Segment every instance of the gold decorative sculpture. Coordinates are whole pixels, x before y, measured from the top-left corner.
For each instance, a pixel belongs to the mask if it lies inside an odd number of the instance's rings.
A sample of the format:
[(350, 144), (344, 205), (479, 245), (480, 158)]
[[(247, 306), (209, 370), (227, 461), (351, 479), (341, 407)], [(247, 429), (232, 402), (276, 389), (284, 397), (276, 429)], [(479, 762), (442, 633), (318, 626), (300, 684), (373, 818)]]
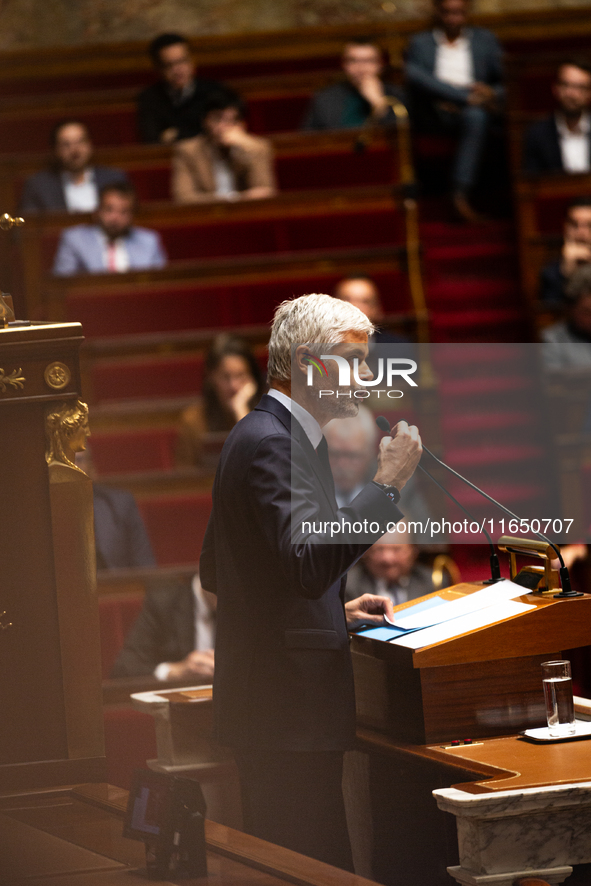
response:
[(86, 441), (90, 434), (88, 423), (88, 405), (79, 400), (75, 404), (65, 403), (60, 407), (49, 412), (46, 418), (46, 427), (48, 442), (48, 449), (46, 455), (46, 460), (49, 466), (64, 466), (80, 473), (85, 474), (75, 463), (75, 453), (86, 450)]
[(14, 227), (19, 227), (25, 224), (25, 220), (21, 217), (17, 217), (13, 218), (8, 213), (4, 213), (4, 214), (0, 216), (0, 229), (5, 230), (9, 230)]

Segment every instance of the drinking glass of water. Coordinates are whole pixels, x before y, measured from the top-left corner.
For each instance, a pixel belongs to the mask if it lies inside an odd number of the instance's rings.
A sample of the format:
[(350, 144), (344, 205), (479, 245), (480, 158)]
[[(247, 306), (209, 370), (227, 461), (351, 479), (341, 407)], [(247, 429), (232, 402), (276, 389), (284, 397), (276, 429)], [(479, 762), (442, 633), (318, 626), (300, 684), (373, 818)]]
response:
[(550, 737), (562, 737), (575, 734), (576, 730), (571, 670), (571, 663), (565, 660), (542, 662), (543, 683), (547, 718)]

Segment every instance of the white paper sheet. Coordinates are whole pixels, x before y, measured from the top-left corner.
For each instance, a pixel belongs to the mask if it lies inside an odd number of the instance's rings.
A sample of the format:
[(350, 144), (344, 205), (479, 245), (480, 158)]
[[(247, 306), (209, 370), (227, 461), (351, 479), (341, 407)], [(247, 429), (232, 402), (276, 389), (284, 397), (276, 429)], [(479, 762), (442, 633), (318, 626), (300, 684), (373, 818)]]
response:
[(447, 601), (442, 605), (406, 617), (404, 610), (395, 613), (393, 625), (408, 630), (415, 630), (437, 625), (462, 616), (479, 611), (502, 602), (527, 594), (528, 590), (508, 580), (504, 580), (483, 589), (451, 601)]
[(497, 604), (488, 606), (484, 609), (477, 612), (473, 612), (443, 623), (424, 628), (389, 641), (393, 645), (398, 645), (415, 650), (430, 645), (452, 638), (495, 623), (502, 620), (522, 613), (536, 606), (519, 602), (512, 600), (506, 600)]

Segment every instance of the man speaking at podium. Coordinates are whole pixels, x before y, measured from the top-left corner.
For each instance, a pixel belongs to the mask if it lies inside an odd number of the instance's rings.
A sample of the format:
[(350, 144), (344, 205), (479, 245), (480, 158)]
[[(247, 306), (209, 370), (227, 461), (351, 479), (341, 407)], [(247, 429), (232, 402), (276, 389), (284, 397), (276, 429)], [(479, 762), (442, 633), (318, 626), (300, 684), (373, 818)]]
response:
[(245, 830), (251, 834), (352, 871), (352, 861), (341, 786), (344, 751), (355, 747), (355, 700), (347, 629), (364, 624), (382, 624), (384, 615), (392, 612), (391, 602), (368, 594), (344, 604), (346, 573), (379, 536), (331, 544), (313, 532), (292, 542), (292, 515), (301, 513), (315, 521), (398, 521), (402, 516), (395, 503), (403, 486), (413, 474), (422, 451), (418, 429), (399, 421), (394, 437), (381, 440), (376, 476), (345, 509), (338, 511), (322, 427), (333, 418), (355, 415), (360, 401), (353, 396), (319, 397), (320, 388), (337, 388), (338, 374), (335, 360), (326, 360), (329, 376), (309, 383), (308, 364), (327, 350), (350, 361), (359, 360), (359, 379), (372, 379), (365, 361), (373, 325), (355, 306), (317, 293), (282, 303), (276, 311), (269, 344), (269, 393), (231, 432), (223, 449), (213, 488), (213, 508), (203, 546), (200, 568), (202, 586), (218, 595), (214, 711), (216, 739), (234, 749), (242, 787)]

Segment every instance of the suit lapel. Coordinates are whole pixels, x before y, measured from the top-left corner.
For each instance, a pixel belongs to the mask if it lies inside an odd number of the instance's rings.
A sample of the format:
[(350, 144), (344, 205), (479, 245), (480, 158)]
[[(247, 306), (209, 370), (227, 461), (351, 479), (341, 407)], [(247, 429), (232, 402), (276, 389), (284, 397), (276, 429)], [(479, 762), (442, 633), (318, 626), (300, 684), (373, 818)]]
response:
[(317, 479), (325, 495), (326, 500), (333, 512), (337, 510), (334, 492), (334, 483), (328, 462), (323, 466), (322, 462), (302, 427), (285, 406), (273, 397), (264, 395), (256, 408), (274, 414), (282, 423), (291, 437), (299, 443), (308, 463)]

